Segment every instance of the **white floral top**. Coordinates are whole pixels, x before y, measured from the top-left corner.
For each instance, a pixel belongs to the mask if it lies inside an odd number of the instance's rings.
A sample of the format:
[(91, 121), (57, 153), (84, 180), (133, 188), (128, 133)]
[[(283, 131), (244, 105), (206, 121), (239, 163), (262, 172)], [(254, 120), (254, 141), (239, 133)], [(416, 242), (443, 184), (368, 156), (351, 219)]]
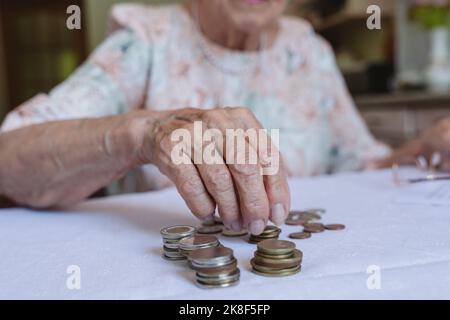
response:
[[(188, 107), (211, 108), (222, 106), (247, 106), (267, 129), (280, 128), (280, 148), (289, 172), (293, 175), (315, 175), (338, 171), (362, 169), (368, 161), (389, 154), (389, 148), (375, 141), (368, 131), (356, 109), (336, 65), (332, 51), (328, 44), (315, 33), (309, 24), (298, 18), (282, 18), (280, 31), (274, 44), (260, 52), (243, 52), (226, 49), (211, 42), (200, 33), (196, 25), (185, 10), (179, 6), (154, 7), (135, 4), (121, 4), (112, 9), (111, 32), (106, 40), (74, 74), (48, 94), (40, 94), (20, 106), (9, 114), (2, 126), (2, 130), (10, 130), (32, 124), (55, 120), (113, 115), (140, 108), (163, 110)], [(155, 189), (165, 183), (153, 166), (145, 166), (130, 173), (122, 184), (122, 191), (133, 191)]]

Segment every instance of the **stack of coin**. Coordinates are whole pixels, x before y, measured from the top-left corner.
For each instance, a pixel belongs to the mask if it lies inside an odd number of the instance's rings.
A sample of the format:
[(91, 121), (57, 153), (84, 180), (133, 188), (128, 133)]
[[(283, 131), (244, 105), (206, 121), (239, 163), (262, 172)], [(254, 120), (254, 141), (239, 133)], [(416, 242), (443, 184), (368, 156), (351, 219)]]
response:
[(303, 255), (301, 251), (296, 249), (295, 243), (289, 241), (273, 239), (270, 239), (259, 242), (253, 259), (251, 259), (252, 271), (259, 275), (276, 277), (279, 276), (288, 276), (300, 272), (301, 268), (302, 257)]
[(184, 238), (179, 241), (179, 252), (183, 255), (188, 257), (191, 252), (195, 250), (200, 249), (219, 246), (220, 244), (219, 240), (215, 236), (207, 235), (196, 235)]
[(268, 239), (278, 239), (279, 234), (281, 233), (281, 229), (275, 226), (267, 226), (264, 230), (260, 235), (251, 235), (249, 239), (249, 243), (256, 244), (260, 242), (261, 241)]
[(164, 252), (163, 257), (169, 260), (182, 260), (186, 259), (186, 256), (179, 252), (179, 241), (185, 238), (191, 237), (195, 234), (196, 230), (193, 226), (181, 225), (179, 226), (174, 226), (163, 228), (160, 232), (162, 236), (163, 240), (163, 246)]
[(227, 287), (238, 283), (240, 276), (240, 271), (237, 265), (237, 260), (235, 259), (232, 249), (221, 246), (213, 247), (195, 250), (190, 253), (188, 258), (192, 267), (196, 272), (196, 283), (199, 287), (206, 288), (210, 288)]

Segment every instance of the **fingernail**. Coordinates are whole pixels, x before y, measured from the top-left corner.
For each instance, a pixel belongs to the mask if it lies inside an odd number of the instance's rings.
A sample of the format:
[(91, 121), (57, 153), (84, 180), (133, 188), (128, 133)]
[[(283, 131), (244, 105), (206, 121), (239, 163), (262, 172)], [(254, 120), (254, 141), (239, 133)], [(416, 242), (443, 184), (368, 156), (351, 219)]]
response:
[(241, 229), (241, 225), (239, 221), (235, 221), (231, 223), (231, 230), (236, 231), (240, 231)]
[(275, 204), (272, 208), (271, 216), (272, 218), (272, 222), (278, 226), (283, 224), (285, 221), (285, 213), (284, 208), (282, 204), (278, 203), (279, 204)]
[(265, 224), (264, 220), (260, 219), (261, 220), (257, 220), (250, 223), (249, 228), (250, 233), (254, 235), (258, 235), (262, 233), (263, 232), (265, 228)]

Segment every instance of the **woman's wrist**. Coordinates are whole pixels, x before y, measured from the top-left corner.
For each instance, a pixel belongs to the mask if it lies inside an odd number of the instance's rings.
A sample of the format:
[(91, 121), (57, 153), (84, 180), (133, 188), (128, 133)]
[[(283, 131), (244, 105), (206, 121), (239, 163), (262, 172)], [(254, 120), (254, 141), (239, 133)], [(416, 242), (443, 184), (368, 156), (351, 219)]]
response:
[(137, 110), (121, 116), (118, 116), (114, 123), (111, 124), (111, 128), (104, 133), (104, 139), (105, 151), (108, 155), (112, 155), (124, 165), (130, 169), (142, 165), (151, 163), (152, 137), (155, 125), (159, 117), (159, 112), (144, 110)]

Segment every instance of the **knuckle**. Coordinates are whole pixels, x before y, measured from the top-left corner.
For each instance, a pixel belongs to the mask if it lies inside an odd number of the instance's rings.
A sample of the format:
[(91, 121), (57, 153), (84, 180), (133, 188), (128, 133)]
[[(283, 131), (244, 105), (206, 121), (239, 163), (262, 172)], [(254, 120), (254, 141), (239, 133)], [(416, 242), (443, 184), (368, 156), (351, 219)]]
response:
[(195, 201), (195, 202), (191, 204), (190, 208), (193, 214), (199, 218), (201, 219), (204, 218), (211, 216), (215, 209), (215, 207), (212, 203), (201, 201)]
[(259, 169), (259, 168), (257, 165), (245, 163), (243, 164), (237, 164), (233, 166), (234, 170), (235, 173), (240, 176), (248, 178), (253, 177), (260, 174)]
[(214, 192), (223, 193), (229, 192), (229, 191), (233, 189), (233, 186), (230, 173), (229, 172), (226, 168), (218, 167), (212, 167), (212, 168), (208, 170), (208, 183)]
[(202, 181), (199, 179), (191, 177), (184, 177), (180, 179), (179, 180), (178, 187), (181, 194), (186, 197), (191, 198), (195, 198), (204, 195), (205, 193), (204, 187)]
[(248, 215), (250, 219), (253, 219), (258, 217), (262, 218), (266, 218), (269, 216), (269, 212), (267, 200), (264, 199), (256, 196), (249, 199), (244, 202), (244, 212)]

